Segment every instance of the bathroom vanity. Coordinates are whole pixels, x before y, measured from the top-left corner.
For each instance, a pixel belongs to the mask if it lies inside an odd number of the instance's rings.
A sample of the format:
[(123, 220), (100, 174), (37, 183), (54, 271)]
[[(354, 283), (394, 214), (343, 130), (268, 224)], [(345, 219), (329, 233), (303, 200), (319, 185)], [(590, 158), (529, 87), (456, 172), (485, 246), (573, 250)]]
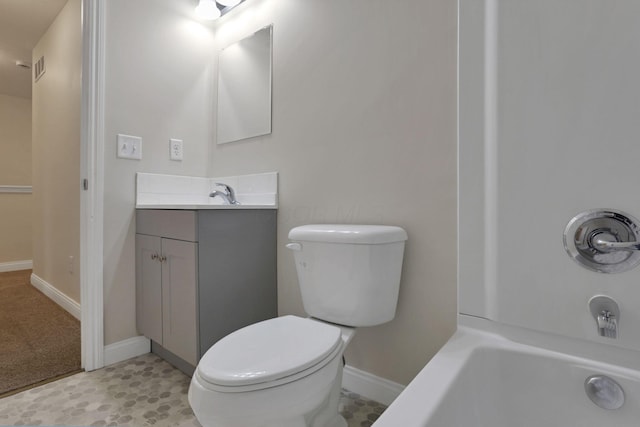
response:
[(244, 326), (277, 316), (276, 249), (276, 210), (253, 208), (218, 208), (210, 207), (202, 209), (157, 209), (145, 208), (136, 210), (136, 311), (138, 331), (152, 341), (152, 351), (190, 375), (201, 357), (219, 339)]

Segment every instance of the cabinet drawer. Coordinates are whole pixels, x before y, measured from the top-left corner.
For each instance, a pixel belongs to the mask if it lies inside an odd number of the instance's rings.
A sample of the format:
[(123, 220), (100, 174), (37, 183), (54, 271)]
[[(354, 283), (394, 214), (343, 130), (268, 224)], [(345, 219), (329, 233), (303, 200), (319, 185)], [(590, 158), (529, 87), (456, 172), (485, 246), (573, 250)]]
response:
[(140, 209), (136, 211), (136, 232), (140, 234), (152, 235), (187, 241), (197, 242), (197, 218), (196, 211), (180, 210), (142, 210)]

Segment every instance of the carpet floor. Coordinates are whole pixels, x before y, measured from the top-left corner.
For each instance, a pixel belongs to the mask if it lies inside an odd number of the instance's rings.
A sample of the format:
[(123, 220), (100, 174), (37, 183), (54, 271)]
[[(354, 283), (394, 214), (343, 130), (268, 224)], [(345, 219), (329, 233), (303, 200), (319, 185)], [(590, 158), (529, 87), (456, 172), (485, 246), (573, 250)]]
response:
[(30, 280), (31, 270), (0, 273), (0, 396), (37, 384), (81, 370), (80, 322), (31, 285)]

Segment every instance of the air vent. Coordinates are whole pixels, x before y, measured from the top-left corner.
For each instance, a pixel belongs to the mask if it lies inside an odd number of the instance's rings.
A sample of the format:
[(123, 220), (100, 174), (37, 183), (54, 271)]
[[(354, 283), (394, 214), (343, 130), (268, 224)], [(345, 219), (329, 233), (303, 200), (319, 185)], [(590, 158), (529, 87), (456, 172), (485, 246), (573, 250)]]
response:
[(34, 70), (34, 82), (37, 82), (42, 76), (45, 72), (46, 70), (45, 65), (45, 61), (44, 56), (41, 56), (35, 64), (33, 68)]

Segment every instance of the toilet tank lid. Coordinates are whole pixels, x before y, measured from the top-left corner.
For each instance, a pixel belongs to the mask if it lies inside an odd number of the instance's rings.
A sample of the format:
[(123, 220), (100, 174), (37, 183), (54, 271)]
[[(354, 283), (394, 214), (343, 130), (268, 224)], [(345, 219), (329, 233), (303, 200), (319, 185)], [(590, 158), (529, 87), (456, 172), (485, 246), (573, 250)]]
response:
[(405, 241), (408, 237), (404, 229), (396, 226), (376, 225), (329, 224), (314, 224), (296, 227), (291, 230), (288, 236), (290, 240), (299, 241), (356, 244), (381, 244)]

